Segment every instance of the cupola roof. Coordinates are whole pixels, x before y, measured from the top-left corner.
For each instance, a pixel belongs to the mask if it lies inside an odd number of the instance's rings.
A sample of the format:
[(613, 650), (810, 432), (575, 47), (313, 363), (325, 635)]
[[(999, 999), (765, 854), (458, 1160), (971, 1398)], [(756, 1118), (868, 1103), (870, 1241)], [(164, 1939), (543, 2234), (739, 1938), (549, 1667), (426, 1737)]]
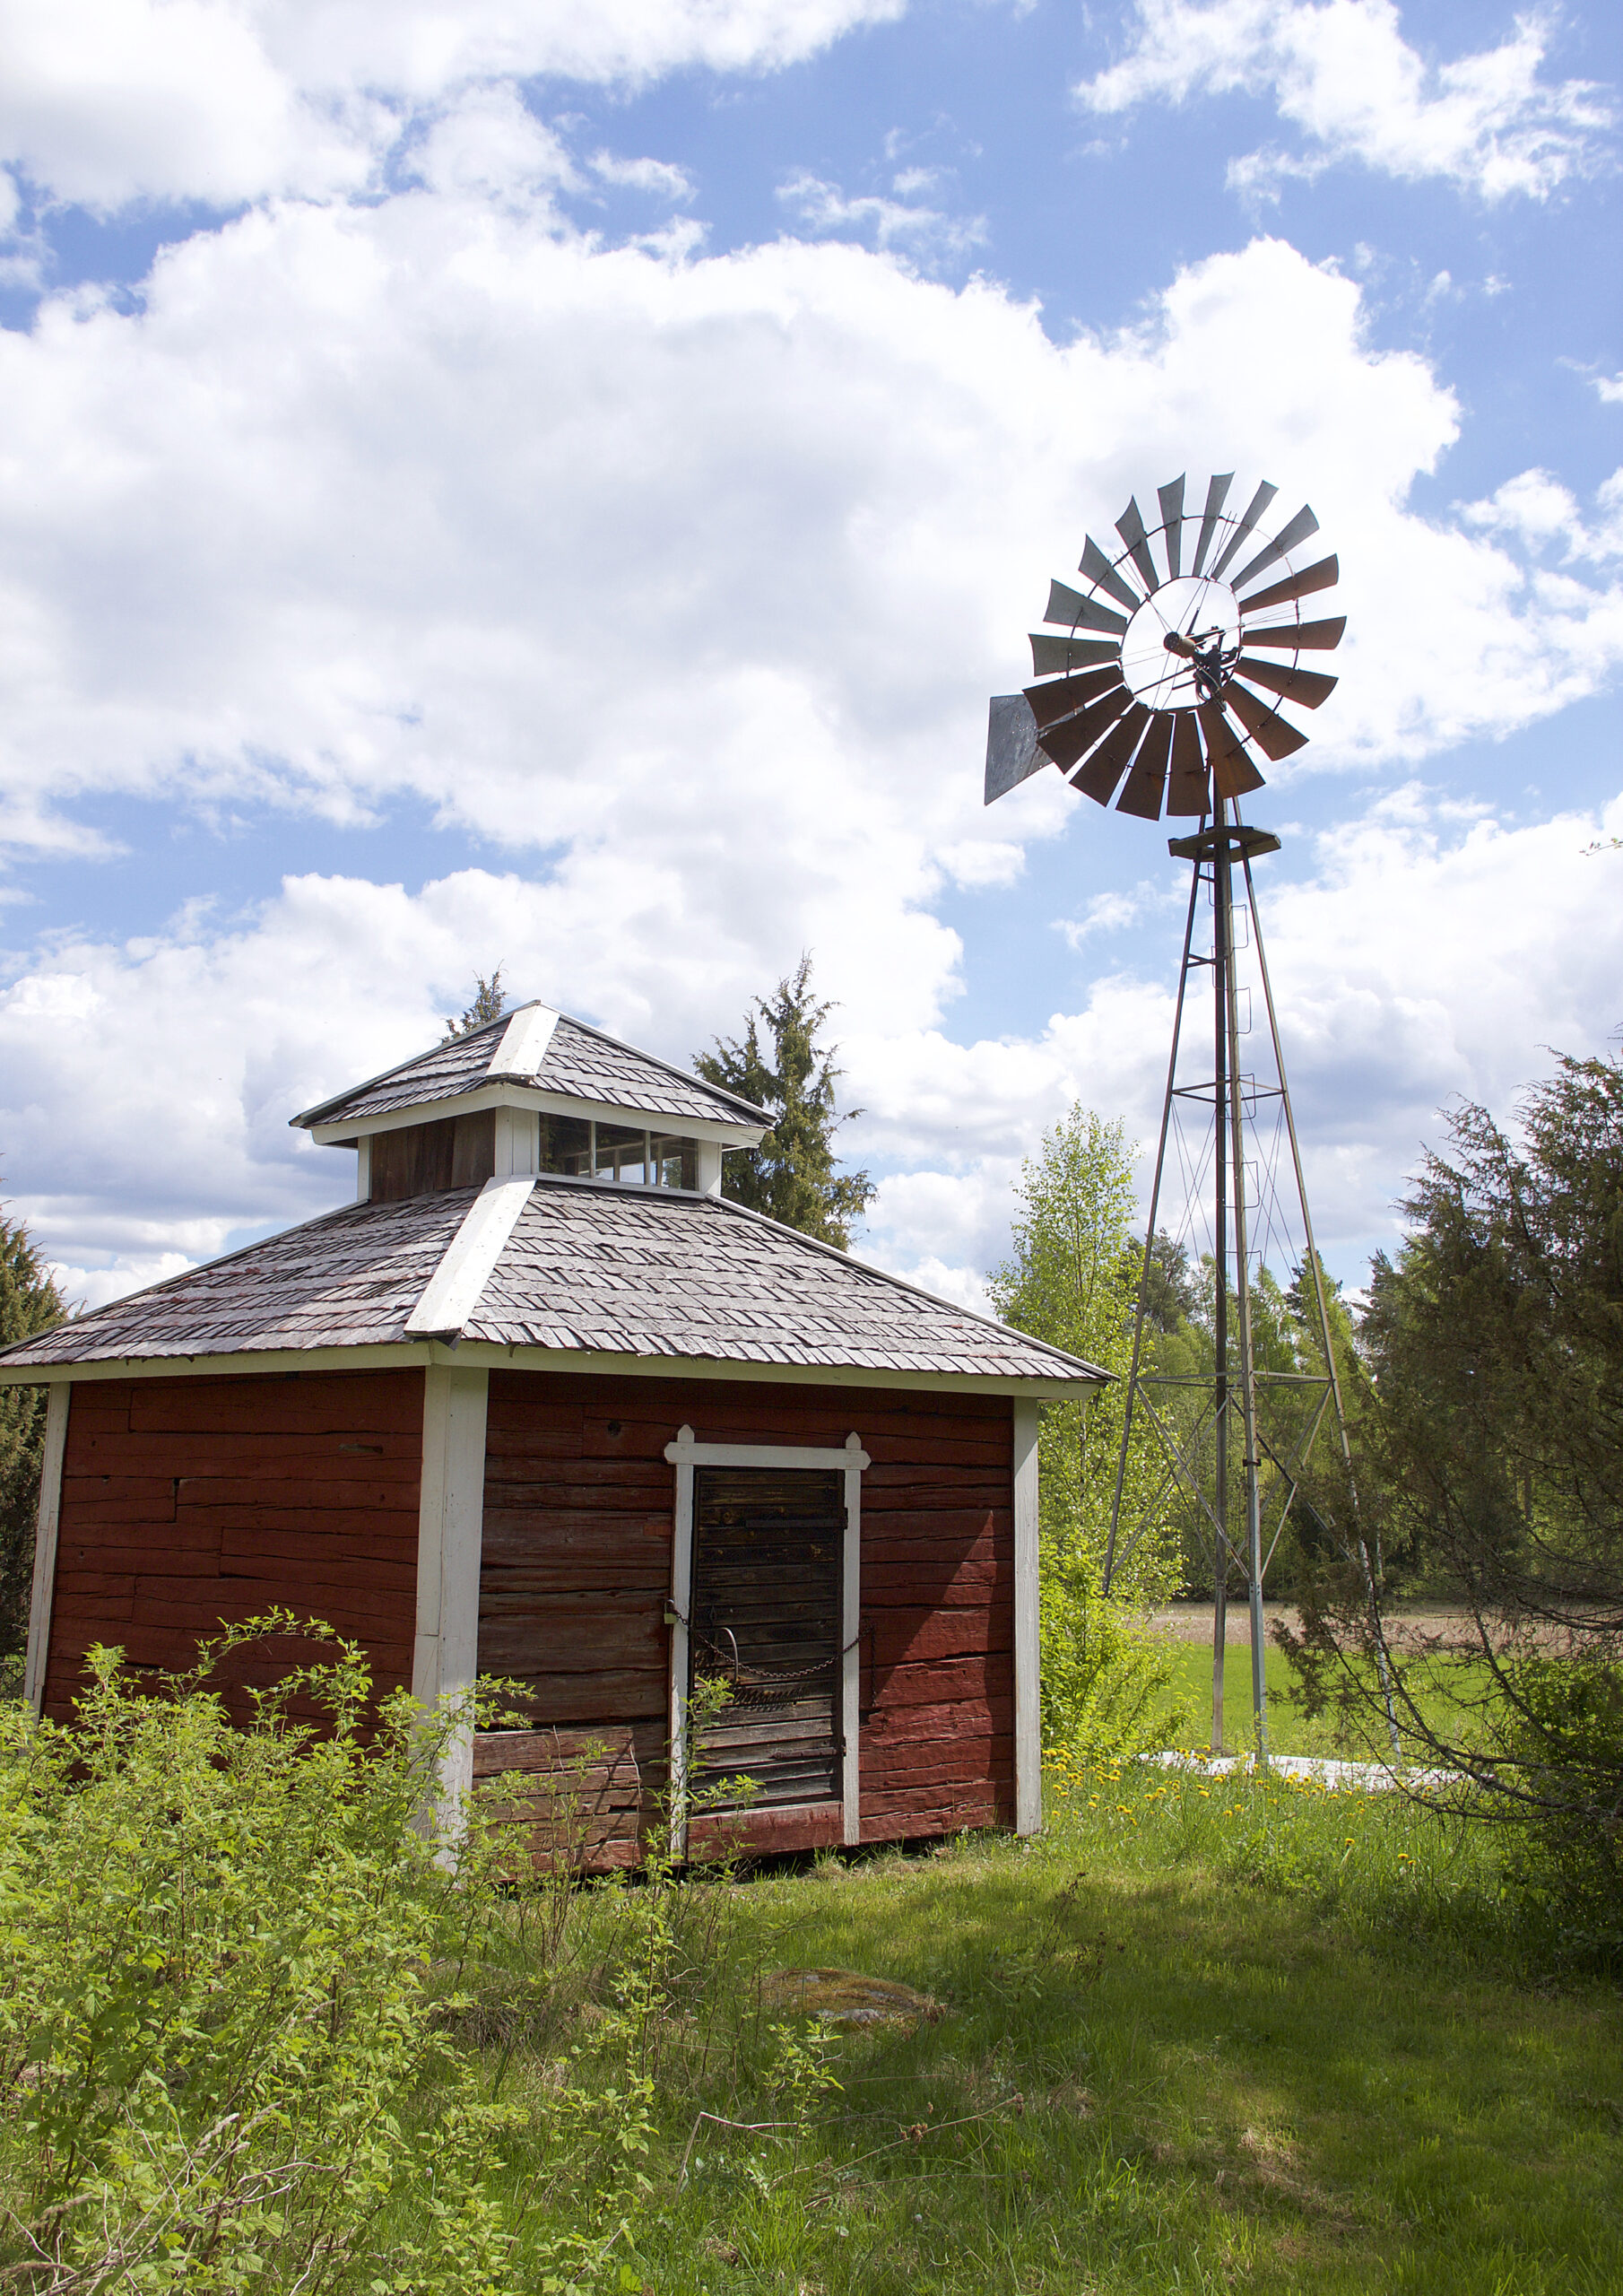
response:
[(368, 1131), (409, 1109), (490, 1105), (514, 1097), (525, 1104), (612, 1110), (736, 1132), (751, 1143), (773, 1122), (770, 1113), (539, 1002), (531, 1002), (480, 1028), (449, 1039), (298, 1115), (290, 1121), (332, 1143), (347, 1127)]

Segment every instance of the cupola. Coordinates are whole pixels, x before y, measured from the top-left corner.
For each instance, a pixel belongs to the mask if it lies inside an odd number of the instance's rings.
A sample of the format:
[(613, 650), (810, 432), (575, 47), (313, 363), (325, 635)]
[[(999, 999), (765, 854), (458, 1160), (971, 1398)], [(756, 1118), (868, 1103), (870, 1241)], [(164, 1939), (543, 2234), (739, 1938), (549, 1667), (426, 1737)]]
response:
[(526, 1174), (577, 1184), (651, 1187), (719, 1196), (724, 1152), (757, 1145), (772, 1121), (768, 1112), (543, 1004), (533, 1001), (465, 1035), (459, 1035), (292, 1118), (318, 1143), (358, 1151), (357, 1201), (391, 1201)]

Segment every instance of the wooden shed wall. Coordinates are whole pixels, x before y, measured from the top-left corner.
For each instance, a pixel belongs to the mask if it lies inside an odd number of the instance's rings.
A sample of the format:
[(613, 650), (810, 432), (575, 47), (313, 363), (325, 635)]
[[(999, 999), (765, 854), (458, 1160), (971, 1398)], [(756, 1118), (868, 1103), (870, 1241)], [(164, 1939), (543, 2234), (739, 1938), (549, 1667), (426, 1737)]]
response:
[[(595, 1738), (608, 1749), (601, 1830), (628, 1855), (634, 1770), (647, 1799), (661, 1784), (668, 1694), (669, 1636), (662, 1620), (670, 1581), (675, 1474), (663, 1450), (685, 1422), (701, 1442), (837, 1447), (855, 1429), (873, 1462), (863, 1476), (861, 1819), (864, 1840), (918, 1836), (1014, 1820), (1012, 1406), (1007, 1398), (883, 1390), (497, 1371), (490, 1375), (479, 1639), (480, 1670), (525, 1681), (547, 1734), (482, 1736), (474, 1759), (481, 1776), (546, 1767), (557, 1750)], [(763, 1813), (744, 1829), (750, 1840), (786, 1848), (840, 1839), (838, 1822)]]
[[(195, 1662), (198, 1639), (278, 1605), (320, 1616), (366, 1647), (380, 1689), (410, 1684), (412, 1667), (423, 1383), (419, 1370), (83, 1382), (74, 1385), (67, 1424), (45, 1711), (67, 1719), (87, 1648), (98, 1641), (120, 1644), (135, 1664), (181, 1668)], [(254, 1674), (274, 1674), (290, 1653), (267, 1651)]]

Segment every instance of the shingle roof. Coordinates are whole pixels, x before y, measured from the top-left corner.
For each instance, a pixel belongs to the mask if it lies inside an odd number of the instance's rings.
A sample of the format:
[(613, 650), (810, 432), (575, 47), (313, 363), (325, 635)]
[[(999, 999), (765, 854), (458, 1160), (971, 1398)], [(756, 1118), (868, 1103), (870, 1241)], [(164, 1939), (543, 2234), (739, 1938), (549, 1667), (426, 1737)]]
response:
[(357, 1120), (458, 1096), (500, 1079), (537, 1090), (674, 1119), (686, 1118), (754, 1128), (771, 1123), (770, 1115), (743, 1100), (689, 1075), (566, 1014), (559, 1014), (538, 1069), (519, 1077), (495, 1067), (495, 1060), (513, 1013), (491, 1023), (440, 1045), (292, 1118), (299, 1127)]
[[(536, 1181), (460, 1335), (464, 1339), (568, 1352), (1083, 1383), (1104, 1376), (1072, 1358), (723, 1200), (688, 1193), (545, 1179)], [(23, 1342), (0, 1355), (2, 1369), (116, 1360), (396, 1344), (407, 1339), (410, 1315), (480, 1192), (469, 1187), (391, 1203), (349, 1206)]]

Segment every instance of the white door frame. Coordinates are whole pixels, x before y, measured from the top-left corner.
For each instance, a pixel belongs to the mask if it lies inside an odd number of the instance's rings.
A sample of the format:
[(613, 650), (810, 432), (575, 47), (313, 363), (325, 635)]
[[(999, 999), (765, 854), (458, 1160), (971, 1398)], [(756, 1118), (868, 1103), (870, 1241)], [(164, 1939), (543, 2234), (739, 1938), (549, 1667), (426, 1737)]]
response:
[(841, 1638), (842, 1839), (848, 1846), (860, 1841), (860, 1746), (861, 1476), (872, 1462), (855, 1431), (839, 1449), (777, 1445), (708, 1444), (696, 1441), (691, 1426), (684, 1423), (664, 1454), (676, 1469), (671, 1602), (666, 1615), (672, 1636), (669, 1715), (671, 1761), (671, 1836), (673, 1854), (684, 1856), (687, 1845), (686, 1744), (694, 1515), (694, 1468), (703, 1465), (843, 1471), (846, 1526), (842, 1553)]

